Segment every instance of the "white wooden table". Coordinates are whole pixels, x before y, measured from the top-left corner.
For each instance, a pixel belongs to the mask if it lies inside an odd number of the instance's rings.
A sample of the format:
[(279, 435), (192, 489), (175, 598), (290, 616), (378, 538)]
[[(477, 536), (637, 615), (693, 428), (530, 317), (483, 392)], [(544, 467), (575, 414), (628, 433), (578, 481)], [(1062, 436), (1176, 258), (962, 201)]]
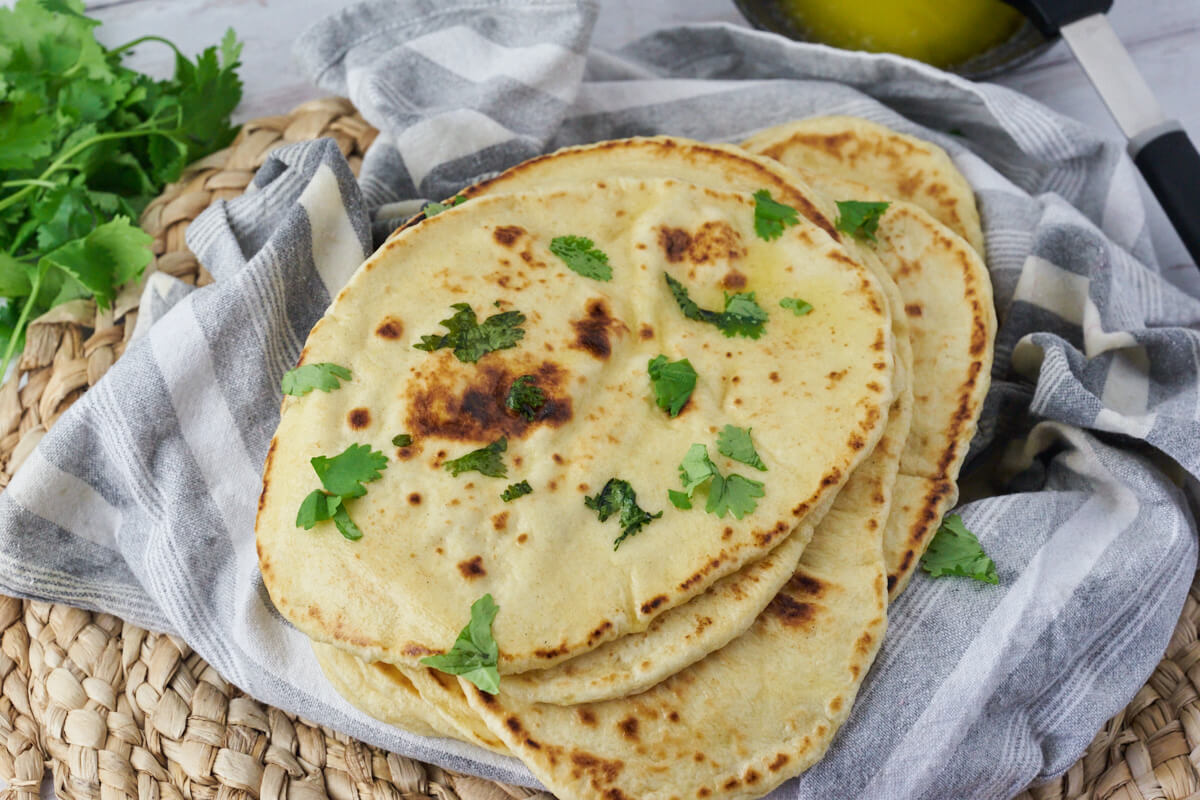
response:
[[(246, 43), (242, 59), (246, 93), (236, 117), (243, 119), (285, 111), (303, 100), (321, 95), (292, 64), (288, 48), (301, 31), (330, 12), (350, 4), (345, 0), (91, 0), (88, 13), (104, 22), (97, 35), (103, 42), (116, 45), (148, 33), (165, 35), (189, 53), (216, 42), (230, 25)], [(1110, 18), (1169, 113), (1182, 120), (1196, 141), (1200, 141), (1200, 0), (1118, 0)], [(1037, 60), (999, 78), (998, 82), (1029, 94), (1048, 105), (1115, 136), (1119, 133), (1097, 96), (1061, 42)], [(600, 12), (593, 43), (611, 49), (664, 25), (717, 20), (745, 24), (730, 0), (599, 0)], [(1171, 267), (1172, 277), (1200, 294), (1200, 278), (1164, 216), (1147, 192), (1154, 241), (1162, 264)], [(171, 53), (164, 47), (151, 44), (140, 48), (129, 61), (137, 68), (164, 75), (170, 73)]]

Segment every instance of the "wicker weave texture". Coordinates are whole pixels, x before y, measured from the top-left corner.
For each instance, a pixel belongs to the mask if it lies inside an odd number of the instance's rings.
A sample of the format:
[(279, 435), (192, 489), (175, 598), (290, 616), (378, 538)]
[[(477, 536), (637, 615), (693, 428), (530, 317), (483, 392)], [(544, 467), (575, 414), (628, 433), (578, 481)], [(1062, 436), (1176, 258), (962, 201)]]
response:
[[(59, 605), (0, 597), (0, 777), (9, 784), (4, 800), (37, 800), (45, 766), (50, 768), (58, 796), (86, 800), (247, 800), (397, 800), (415, 798), (458, 800), (550, 799), (550, 795), (457, 774), (375, 748), (254, 700), (225, 681), (180, 639), (147, 631), (112, 616)], [(1061, 779), (1024, 791), (1016, 800), (1175, 800), (1200, 798), (1200, 578), (1199, 573), (1163, 660), (1133, 701), (1102, 728), (1084, 755)], [(105, 312), (83, 299), (59, 307), (30, 324), (26, 349), (12, 377), (0, 389), (0, 486), (4, 486), (54, 421), (121, 356), (136, 323), (140, 285), (130, 285)], [(184, 243), (186, 225), (214, 201), (241, 195), (271, 150), (286, 143), (333, 137), (356, 173), (376, 133), (344, 99), (326, 99), (303, 104), (287, 115), (249, 121), (231, 146), (198, 162), (146, 209), (140, 224), (154, 237), (155, 269), (199, 286), (211, 280)]]

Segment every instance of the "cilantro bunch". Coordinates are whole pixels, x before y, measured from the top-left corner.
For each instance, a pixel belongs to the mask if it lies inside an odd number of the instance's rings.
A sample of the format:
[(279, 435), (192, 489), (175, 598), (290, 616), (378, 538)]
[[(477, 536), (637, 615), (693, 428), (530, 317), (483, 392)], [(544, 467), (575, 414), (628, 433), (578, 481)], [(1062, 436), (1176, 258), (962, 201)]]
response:
[[(229, 144), (237, 132), (228, 119), (241, 98), (242, 85), (236, 74), (241, 46), (230, 29), (218, 47), (209, 47), (192, 62), (164, 38), (148, 35), (111, 50), (97, 42), (93, 32), (100, 22), (83, 16), (81, 0), (18, 0), (13, 8), (0, 8), (0, 298), (1, 375), (14, 355), (22, 349), (27, 322), (57, 305), (80, 297), (94, 297), (101, 309), (110, 307), (121, 285), (140, 276), (152, 257), (149, 237), (135, 225), (141, 212), (166, 184), (179, 178), (185, 165)], [(170, 80), (157, 80), (122, 66), (123, 54), (143, 42), (163, 43), (176, 51), (175, 73)]]

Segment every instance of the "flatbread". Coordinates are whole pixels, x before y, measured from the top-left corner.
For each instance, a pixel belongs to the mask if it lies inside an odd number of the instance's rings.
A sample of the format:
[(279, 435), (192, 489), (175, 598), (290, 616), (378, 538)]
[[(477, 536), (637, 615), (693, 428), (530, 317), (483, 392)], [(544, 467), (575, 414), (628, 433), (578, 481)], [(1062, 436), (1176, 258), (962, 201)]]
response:
[(890, 415), (888, 431), (869, 459), (856, 471), (855, 492), (842, 491), (803, 554), (797, 573), (746, 633), (712, 654), (647, 691), (632, 697), (576, 706), (519, 703), (503, 692), (493, 697), (460, 680), (466, 699), (491, 729), (555, 795), (565, 800), (599, 797), (662, 800), (673, 798), (757, 798), (818, 761), (847, 717), (859, 687), (876, 654), (886, 628), (887, 592), (880, 537), (910, 413), (899, 398)]
[[(893, 199), (879, 224), (875, 243), (847, 239), (847, 247), (859, 254), (873, 253), (892, 275), (903, 298), (913, 351), (914, 421), (905, 446), (895, 491), (894, 506), (883, 541), (890, 596), (893, 601), (908, 584), (945, 513), (956, 504), (958, 495), (957, 478), (975, 432), (990, 381), (996, 323), (990, 278), (985, 264), (965, 241), (918, 206)], [(824, 194), (837, 200), (886, 201), (888, 197), (861, 183), (801, 170), (806, 180)]]
[[(355, 375), (338, 390), (286, 399), (266, 468), (256, 535), (264, 580), (278, 609), (311, 638), (335, 644), (361, 658), (415, 666), (424, 655), (449, 650), (477, 597), (491, 592), (501, 610), (493, 628), (503, 674), (552, 665), (628, 633), (645, 630), (653, 619), (777, 547), (803, 518), (837, 490), (880, 436), (893, 393), (890, 319), (879, 282), (821, 230), (802, 222), (771, 243), (753, 235), (753, 198), (669, 181), (615, 180), (607, 185), (475, 199), (402, 232), (361, 268), (310, 335), (301, 363), (339, 363)], [(691, 443), (704, 441), (722, 472), (753, 472), (715, 453), (715, 435), (725, 423), (751, 429), (769, 470), (757, 510), (741, 520), (667, 508), (666, 489), (678, 487), (677, 465)], [(389, 468), (347, 507), (366, 535), (357, 542), (345, 542), (328, 522), (307, 533), (295, 527), (296, 509), (318, 483), (307, 461), (339, 453), (354, 442), (388, 450)], [(447, 349), (426, 354), (411, 347), (421, 334), (438, 334), (453, 302), (471, 301), (482, 320), (494, 303), (528, 314), (520, 346), (484, 355), (477, 364), (460, 363)], [(663, 272), (675, 274), (705, 308), (721, 307), (721, 288), (755, 291), (771, 318), (762, 339), (725, 338), (716, 327), (683, 318), (666, 287)], [(614, 551), (615, 522), (601, 523), (582, 501), (614, 476), (630, 481), (644, 509), (667, 512)], [(652, 403), (645, 364), (658, 353), (689, 359), (701, 377), (686, 411), (673, 421)], [(547, 248), (552, 237), (585, 234), (611, 259), (613, 281), (600, 282), (571, 273)], [(448, 475), (442, 462), (484, 445), (506, 433), (508, 479)], [(551, 399), (531, 424), (496, 409), (516, 375), (535, 374)], [(802, 319), (778, 309), (780, 299), (798, 293), (818, 309)], [(498, 497), (506, 482), (525, 478), (535, 494), (507, 505)], [(385, 445), (398, 431), (414, 434), (414, 446), (396, 451)], [(690, 243), (680, 254), (678, 230)]]
[(982, 259), (985, 253), (981, 223), (972, 188), (944, 150), (933, 144), (864, 119), (845, 116), (825, 116), (796, 121), (763, 130), (742, 144), (747, 150), (814, 173), (835, 175), (869, 185), (888, 198), (916, 204), (967, 241)]
[[(515, 675), (505, 682), (505, 692), (523, 701), (568, 704), (605, 700), (641, 692), (742, 634), (790, 576), (811, 532), (805, 532), (800, 542), (794, 533), (785, 559), (780, 557), (785, 547), (717, 583), (710, 591), (660, 616), (646, 631), (621, 638), (556, 666)], [(567, 148), (530, 160), (460, 193), (468, 198), (590, 183), (615, 177), (648, 178), (677, 178), (700, 186), (751, 192), (766, 188), (779, 201), (803, 211), (805, 217), (836, 240), (841, 237), (832, 224), (834, 204), (809, 188), (798, 174), (769, 159), (750, 155), (736, 147), (708, 144), (675, 137), (650, 137), (610, 141)], [(890, 309), (902, 309), (903, 303), (889, 274), (868, 250), (860, 258), (882, 284)], [(897, 363), (912, 363), (905, 314), (892, 313)]]

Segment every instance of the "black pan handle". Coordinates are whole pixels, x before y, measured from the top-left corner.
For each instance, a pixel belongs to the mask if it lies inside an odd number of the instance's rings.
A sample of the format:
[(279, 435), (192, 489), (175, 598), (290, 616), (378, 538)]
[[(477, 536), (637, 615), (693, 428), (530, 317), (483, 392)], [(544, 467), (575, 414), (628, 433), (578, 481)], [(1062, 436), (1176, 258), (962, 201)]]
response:
[(1136, 164), (1175, 228), (1193, 261), (1200, 267), (1200, 154), (1185, 132), (1176, 122), (1169, 124), (1130, 141), (1130, 152)]

